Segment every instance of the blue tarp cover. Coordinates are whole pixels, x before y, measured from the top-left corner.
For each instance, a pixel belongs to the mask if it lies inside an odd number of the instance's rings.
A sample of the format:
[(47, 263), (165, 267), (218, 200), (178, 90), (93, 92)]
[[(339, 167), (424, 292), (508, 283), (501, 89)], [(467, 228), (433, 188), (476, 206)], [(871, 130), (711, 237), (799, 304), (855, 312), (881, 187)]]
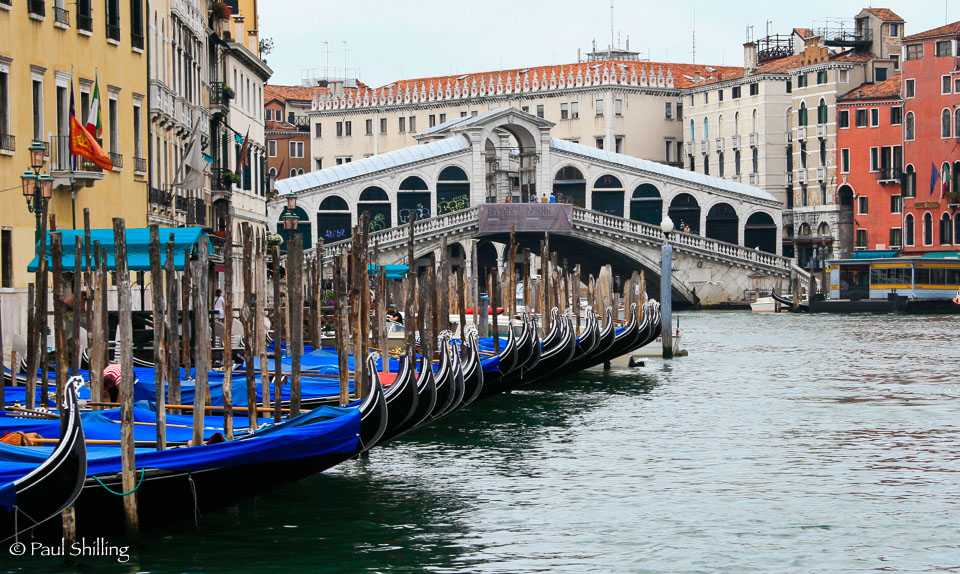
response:
[[(161, 244), (161, 266), (166, 265), (166, 245), (172, 233), (174, 237), (174, 265), (177, 270), (182, 270), (184, 265), (185, 249), (189, 247), (195, 249), (201, 235), (206, 235), (201, 227), (187, 227), (185, 228), (160, 228), (159, 237)], [(127, 254), (128, 270), (133, 271), (150, 271), (149, 248), (149, 228), (132, 228), (126, 230)], [(91, 246), (95, 241), (100, 241), (100, 249), (107, 249), (107, 268), (112, 271), (116, 269), (115, 262), (114, 233), (112, 229), (91, 229)], [(75, 238), (79, 236), (83, 242), (83, 230), (61, 230), (63, 248), (62, 265), (65, 272), (74, 269)], [(46, 237), (46, 255), (48, 262), (48, 268), (52, 269), (50, 232)], [(40, 260), (35, 256), (28, 266), (28, 272), (37, 272)], [(208, 242), (208, 252), (213, 253), (212, 245)]]
[[(409, 269), (407, 265), (380, 265), (385, 271), (385, 275), (386, 279), (401, 279), (407, 275)], [(379, 272), (377, 266), (371, 263), (368, 267), (368, 271), (370, 275), (375, 275)]]

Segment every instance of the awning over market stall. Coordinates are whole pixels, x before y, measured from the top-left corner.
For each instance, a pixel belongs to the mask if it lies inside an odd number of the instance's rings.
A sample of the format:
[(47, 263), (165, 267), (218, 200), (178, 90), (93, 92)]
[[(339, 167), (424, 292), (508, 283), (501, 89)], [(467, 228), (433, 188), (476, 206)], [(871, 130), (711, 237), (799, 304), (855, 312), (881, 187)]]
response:
[[(380, 265), (379, 267), (384, 270), (386, 279), (402, 279), (407, 274), (409, 269), (407, 265)], [(368, 267), (368, 273), (372, 276), (376, 275), (379, 271), (377, 265), (371, 264)]]
[[(184, 228), (161, 228), (159, 233), (161, 266), (166, 265), (166, 246), (172, 234), (174, 243), (174, 266), (178, 271), (184, 268), (185, 249), (190, 248), (192, 253), (196, 253), (199, 238), (206, 234), (201, 227), (188, 227)], [(150, 235), (149, 228), (132, 228), (126, 230), (127, 263), (129, 271), (150, 271), (149, 251)], [(65, 272), (74, 270), (75, 237), (84, 240), (84, 230), (61, 230), (63, 250), (61, 263)], [(99, 240), (101, 250), (107, 250), (107, 270), (116, 271), (115, 260), (114, 233), (112, 229), (93, 229), (91, 233), (91, 245)], [(48, 264), (48, 269), (52, 269), (52, 252), (50, 234), (48, 231), (46, 238), (46, 247), (45, 251)], [(40, 259), (35, 256), (28, 266), (28, 272), (37, 272)], [(213, 253), (213, 246), (208, 241), (208, 253)], [(91, 266), (94, 260), (91, 253)]]

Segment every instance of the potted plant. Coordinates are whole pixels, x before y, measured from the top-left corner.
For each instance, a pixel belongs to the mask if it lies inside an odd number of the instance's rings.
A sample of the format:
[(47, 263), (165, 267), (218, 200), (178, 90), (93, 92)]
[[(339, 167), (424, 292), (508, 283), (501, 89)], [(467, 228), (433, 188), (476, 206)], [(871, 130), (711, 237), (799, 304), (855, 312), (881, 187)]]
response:
[(239, 174), (235, 173), (228, 169), (225, 169), (221, 176), (221, 180), (224, 186), (229, 188), (234, 184), (240, 184), (241, 179)]
[(232, 15), (230, 7), (224, 2), (218, 2), (213, 2), (211, 9), (212, 16), (218, 20), (225, 20), (231, 18)]
[(222, 89), (222, 93), (224, 101), (229, 101), (235, 97), (235, 92), (229, 85), (224, 85)]
[(278, 246), (282, 245), (284, 240), (282, 236), (278, 233), (273, 233), (275, 234), (270, 234), (266, 236), (267, 247), (271, 247)]
[(951, 191), (946, 194), (947, 201), (949, 205), (954, 206), (960, 204), (960, 192), (956, 191)]

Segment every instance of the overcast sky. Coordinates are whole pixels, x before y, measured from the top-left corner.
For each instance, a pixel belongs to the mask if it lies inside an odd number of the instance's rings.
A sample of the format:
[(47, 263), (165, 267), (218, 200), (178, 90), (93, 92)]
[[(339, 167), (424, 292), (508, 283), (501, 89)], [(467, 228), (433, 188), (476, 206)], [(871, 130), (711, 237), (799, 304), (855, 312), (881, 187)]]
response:
[[(261, 3), (261, 38), (273, 38), (275, 48), (266, 58), (274, 73), (270, 84), (299, 84), (304, 69), (325, 67), (358, 68), (360, 80), (377, 87), (400, 79), (576, 62), (578, 48), (587, 53), (594, 38), (601, 49), (609, 44), (611, 23), (610, 0), (390, 0), (317, 1), (313, 0), (273, 0)], [(853, 18), (864, 6), (889, 7), (906, 21), (907, 35), (960, 20), (960, 0), (893, 0), (882, 2), (841, 0), (761, 1), (694, 0), (686, 2), (659, 0), (615, 0), (614, 17), (615, 36), (624, 44), (629, 35), (631, 49), (641, 51), (646, 58), (659, 62), (694, 62), (692, 37), (696, 20), (696, 63), (742, 66), (742, 46), (748, 24), (755, 27), (755, 37), (765, 36), (766, 20), (771, 20), (771, 33), (788, 33), (794, 27), (814, 27), (820, 18)]]

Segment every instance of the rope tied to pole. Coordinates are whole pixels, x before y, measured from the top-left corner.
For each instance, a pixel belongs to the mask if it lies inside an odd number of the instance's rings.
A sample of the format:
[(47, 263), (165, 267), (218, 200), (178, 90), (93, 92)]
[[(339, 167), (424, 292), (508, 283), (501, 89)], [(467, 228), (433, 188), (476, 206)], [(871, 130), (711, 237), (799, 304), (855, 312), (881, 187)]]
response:
[(110, 493), (119, 496), (127, 496), (133, 494), (138, 490), (142, 483), (144, 478), (145, 472), (145, 468), (141, 468), (141, 475), (137, 484), (131, 491), (124, 493), (117, 492), (113, 490), (109, 487), (104, 484), (97, 476), (92, 476), (96, 481)]

